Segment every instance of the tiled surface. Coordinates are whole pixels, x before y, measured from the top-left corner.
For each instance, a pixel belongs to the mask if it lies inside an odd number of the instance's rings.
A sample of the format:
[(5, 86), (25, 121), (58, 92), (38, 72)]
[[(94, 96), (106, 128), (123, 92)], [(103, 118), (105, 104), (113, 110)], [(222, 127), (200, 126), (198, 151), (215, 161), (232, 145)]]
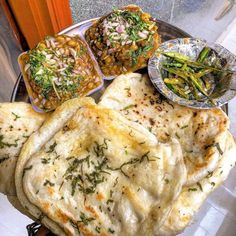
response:
[(10, 204), (7, 199), (3, 194), (0, 194), (0, 235), (3, 236), (27, 236), (26, 225), (27, 225), (33, 222), (29, 218), (24, 215), (23, 215)]
[(199, 212), (195, 218), (194, 221), (180, 236), (188, 236), (192, 235), (197, 236), (235, 236), (236, 234), (236, 180), (235, 182), (236, 176), (236, 167), (231, 171), (230, 175), (223, 185), (210, 195), (202, 206)]
[(124, 6), (130, 4), (135, 4), (140, 6), (145, 11), (149, 12), (152, 16), (171, 23), (181, 28), (196, 37), (200, 37), (208, 40), (209, 41), (215, 41), (226, 27), (236, 16), (236, 5), (232, 10), (232, 11), (220, 20), (216, 22), (215, 17), (222, 7), (224, 0), (157, 0), (159, 1), (151, 0), (103, 0), (70, 0), (73, 18), (75, 23), (95, 17), (98, 17), (111, 11), (113, 6)]

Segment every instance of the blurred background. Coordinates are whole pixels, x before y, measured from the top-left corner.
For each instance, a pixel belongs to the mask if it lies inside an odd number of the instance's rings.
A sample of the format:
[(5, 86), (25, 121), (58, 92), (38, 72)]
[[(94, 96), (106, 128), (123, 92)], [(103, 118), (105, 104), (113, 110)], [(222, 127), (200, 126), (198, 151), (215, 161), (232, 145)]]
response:
[[(133, 4), (139, 5), (144, 11), (148, 12), (155, 18), (165, 21), (178, 27), (195, 37), (203, 38), (210, 42), (217, 42), (221, 44), (232, 52), (236, 54), (236, 11), (235, 0), (132, 0), (70, 0), (0, 0), (0, 102), (9, 101), (15, 83), (20, 73), (17, 61), (17, 58), (20, 53), (34, 47), (41, 39), (47, 35), (54, 34), (71, 25), (82, 21), (101, 16), (111, 11), (114, 6), (118, 7)], [(22, 215), (9, 204), (5, 196), (0, 194), (0, 235), (4, 236), (13, 235), (26, 235), (25, 225), (32, 221)], [(210, 205), (206, 203), (199, 214), (206, 215), (209, 219), (206, 224), (196, 230), (195, 235), (216, 235), (216, 232), (222, 232), (218, 235), (232, 236), (236, 235), (236, 221), (223, 216), (217, 209), (209, 211)], [(231, 119), (231, 131), (236, 137), (236, 99), (229, 103), (229, 115)], [(215, 233), (207, 234), (207, 228), (213, 228), (215, 227)], [(220, 228), (222, 221), (225, 221), (228, 229)], [(192, 235), (193, 229), (190, 227), (185, 235)], [(220, 191), (216, 191), (215, 196)]]

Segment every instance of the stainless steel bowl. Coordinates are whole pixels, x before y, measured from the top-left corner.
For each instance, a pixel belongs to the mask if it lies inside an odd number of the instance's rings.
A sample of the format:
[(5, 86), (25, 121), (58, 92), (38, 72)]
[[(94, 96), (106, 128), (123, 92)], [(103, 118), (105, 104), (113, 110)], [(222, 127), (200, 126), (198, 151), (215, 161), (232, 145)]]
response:
[(160, 51), (170, 52), (168, 51), (178, 52), (191, 58), (194, 62), (203, 48), (207, 46), (213, 49), (217, 52), (219, 56), (227, 61), (226, 68), (235, 71), (236, 69), (236, 57), (229, 51), (222, 46), (214, 43), (210, 44), (203, 40), (194, 38), (177, 38), (179, 39), (170, 40), (162, 43), (155, 55), (149, 60), (148, 67), (148, 72), (151, 80), (154, 85), (159, 92), (172, 101), (185, 106), (192, 107), (198, 109), (207, 109), (215, 107), (221, 106), (227, 103), (236, 96), (236, 73), (229, 77), (223, 78), (219, 81), (215, 81), (215, 87), (211, 95), (213, 103), (207, 100), (203, 101), (191, 100), (185, 99), (177, 95), (166, 86), (163, 80), (161, 72), (161, 66), (162, 62), (167, 58), (160, 53), (157, 52)]

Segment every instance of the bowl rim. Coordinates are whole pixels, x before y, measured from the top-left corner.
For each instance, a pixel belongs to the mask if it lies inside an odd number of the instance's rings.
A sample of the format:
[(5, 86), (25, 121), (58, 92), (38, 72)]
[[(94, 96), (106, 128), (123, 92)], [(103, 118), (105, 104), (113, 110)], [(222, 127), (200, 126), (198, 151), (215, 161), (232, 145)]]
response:
[(148, 65), (148, 72), (150, 79), (154, 86), (160, 93), (173, 102), (177, 103), (181, 105), (198, 109), (209, 109), (222, 106), (227, 103), (236, 96), (236, 87), (234, 84), (234, 88), (230, 88), (234, 79), (236, 85), (236, 76), (232, 75), (232, 77), (229, 84), (229, 88), (225, 91), (223, 95), (213, 99), (214, 104), (206, 101), (189, 100), (181, 97), (176, 94), (166, 86), (163, 80), (161, 75), (159, 63), (162, 56), (158, 51), (163, 48), (166, 51), (171, 51), (172, 48), (177, 46), (179, 49), (181, 45), (196, 45), (200, 48), (207, 46), (215, 50), (224, 58), (225, 55), (232, 58), (233, 64), (229, 63), (229, 67), (236, 67), (236, 56), (227, 49), (221, 45), (216, 43), (210, 43), (203, 39), (197, 38), (177, 38), (165, 42), (161, 44), (159, 48), (149, 60)]

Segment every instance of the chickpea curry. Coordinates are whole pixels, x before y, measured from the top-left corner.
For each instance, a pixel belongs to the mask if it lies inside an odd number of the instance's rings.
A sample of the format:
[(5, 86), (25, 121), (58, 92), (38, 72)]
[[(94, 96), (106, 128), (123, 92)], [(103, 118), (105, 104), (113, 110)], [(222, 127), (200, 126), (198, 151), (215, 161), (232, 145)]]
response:
[(144, 13), (138, 6), (128, 6), (121, 9), (115, 9), (107, 16), (101, 18), (90, 27), (85, 33), (85, 37), (97, 60), (104, 75), (108, 76), (113, 75), (118, 75), (134, 71), (147, 66), (147, 61), (155, 51), (159, 45), (160, 41), (160, 38), (157, 32), (157, 27), (155, 22), (151, 20), (150, 14)]
[(39, 108), (45, 111), (49, 111), (54, 109), (63, 102), (67, 100), (75, 97), (88, 95), (90, 93), (95, 89), (102, 85), (103, 81), (99, 73), (96, 68), (96, 66), (90, 55), (86, 45), (78, 36), (72, 37), (65, 35), (59, 35), (54, 37), (48, 36), (33, 49), (21, 56), (19, 60), (20, 64), (23, 65), (23, 71), (28, 92), (31, 97), (33, 103)]

